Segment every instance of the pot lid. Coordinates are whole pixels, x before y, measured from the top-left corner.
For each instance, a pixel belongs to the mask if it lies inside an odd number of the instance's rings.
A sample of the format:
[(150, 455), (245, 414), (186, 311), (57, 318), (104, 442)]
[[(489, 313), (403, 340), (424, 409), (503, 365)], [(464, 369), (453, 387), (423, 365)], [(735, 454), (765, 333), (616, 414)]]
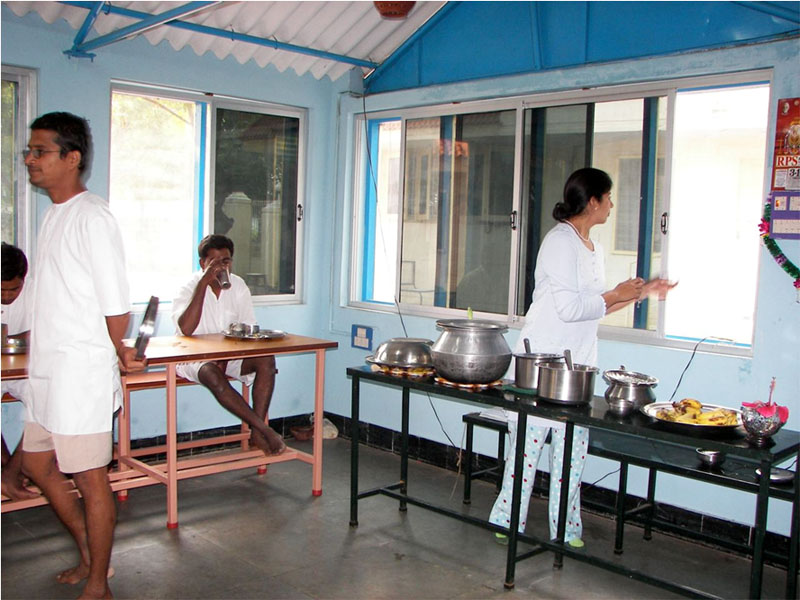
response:
[(460, 319), (448, 319), (446, 320), (438, 320), (436, 324), (438, 328), (467, 330), (474, 331), (495, 331), (504, 332), (509, 329), (506, 325), (492, 321), (484, 320)]
[(610, 383), (616, 383), (624, 385), (634, 385), (655, 386), (658, 382), (657, 378), (644, 374), (636, 372), (618, 369), (616, 370), (608, 370), (604, 372), (603, 377)]

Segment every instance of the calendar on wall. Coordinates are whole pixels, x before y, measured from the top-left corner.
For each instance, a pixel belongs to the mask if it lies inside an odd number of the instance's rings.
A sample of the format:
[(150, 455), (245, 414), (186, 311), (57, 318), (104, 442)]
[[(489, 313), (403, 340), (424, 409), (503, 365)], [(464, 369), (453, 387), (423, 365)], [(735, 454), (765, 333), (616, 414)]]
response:
[(800, 239), (800, 98), (786, 98), (778, 101), (771, 187), (771, 205), (770, 236), (774, 238)]

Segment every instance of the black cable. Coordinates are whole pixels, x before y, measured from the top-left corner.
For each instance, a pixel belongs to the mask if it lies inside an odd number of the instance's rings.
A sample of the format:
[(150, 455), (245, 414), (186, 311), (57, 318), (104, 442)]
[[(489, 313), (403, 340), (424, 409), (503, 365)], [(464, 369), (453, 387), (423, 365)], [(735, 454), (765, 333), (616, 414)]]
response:
[(680, 376), (676, 386), (673, 392), (668, 401), (671, 402), (675, 395), (682, 381), (683, 377), (691, 364), (698, 348), (700, 344), (708, 339), (706, 336), (696, 343), (693, 349), (691, 356), (684, 369)]

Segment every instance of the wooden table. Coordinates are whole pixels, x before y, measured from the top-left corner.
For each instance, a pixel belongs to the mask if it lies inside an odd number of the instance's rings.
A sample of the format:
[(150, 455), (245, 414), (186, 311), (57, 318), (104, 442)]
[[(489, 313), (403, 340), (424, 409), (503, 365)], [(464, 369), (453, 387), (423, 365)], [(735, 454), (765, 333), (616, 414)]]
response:
[[(322, 492), (322, 433), (324, 390), (325, 350), (338, 347), (337, 342), (291, 334), (279, 340), (231, 340), (220, 334), (209, 334), (189, 337), (175, 336), (151, 338), (146, 352), (149, 368), (164, 366), (164, 370), (123, 376), (122, 380), (127, 410), (119, 417), (118, 470), (109, 473), (113, 491), (120, 493), (132, 488), (160, 483), (167, 487), (167, 528), (178, 527), (178, 480), (225, 471), (250, 467), (262, 467), (271, 463), (296, 460), (312, 464), (312, 495), (319, 496)], [(176, 372), (177, 364), (186, 362), (239, 359), (272, 355), (315, 353), (315, 377), (314, 422), (321, 425), (314, 428), (312, 454), (291, 448), (279, 456), (266, 456), (261, 450), (248, 450), (245, 443), (238, 452), (215, 452), (196, 457), (178, 459), (177, 404), (177, 389), (179, 382)], [(166, 460), (162, 463), (146, 463), (136, 458), (130, 446), (130, 391), (160, 387), (166, 388)], [(27, 355), (2, 355), (2, 379), (22, 379), (27, 375)], [(29, 501), (3, 501), (3, 512), (42, 504), (47, 501), (42, 498)], [(204, 445), (216, 443), (221, 438), (213, 438), (201, 441)]]

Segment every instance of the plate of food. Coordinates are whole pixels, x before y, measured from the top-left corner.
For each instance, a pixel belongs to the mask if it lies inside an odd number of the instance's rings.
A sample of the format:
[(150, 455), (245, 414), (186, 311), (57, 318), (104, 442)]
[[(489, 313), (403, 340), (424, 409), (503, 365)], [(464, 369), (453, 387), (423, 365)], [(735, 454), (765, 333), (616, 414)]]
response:
[(371, 365), (372, 370), (383, 373), (396, 376), (402, 376), (414, 378), (419, 378), (433, 375), (435, 371), (432, 367), (420, 366), (399, 366), (380, 362), (371, 354), (364, 360)]
[(741, 411), (718, 405), (710, 404), (704, 404), (693, 398), (687, 398), (673, 403), (665, 402), (650, 403), (640, 408), (642, 412), (666, 428), (687, 433), (694, 433), (704, 435), (730, 433), (734, 431), (742, 425)]
[(274, 340), (283, 338), (287, 335), (286, 331), (266, 329), (261, 329), (252, 332), (234, 331), (230, 329), (225, 329), (222, 332), (225, 337), (240, 340), (248, 340), (252, 341), (259, 340)]

